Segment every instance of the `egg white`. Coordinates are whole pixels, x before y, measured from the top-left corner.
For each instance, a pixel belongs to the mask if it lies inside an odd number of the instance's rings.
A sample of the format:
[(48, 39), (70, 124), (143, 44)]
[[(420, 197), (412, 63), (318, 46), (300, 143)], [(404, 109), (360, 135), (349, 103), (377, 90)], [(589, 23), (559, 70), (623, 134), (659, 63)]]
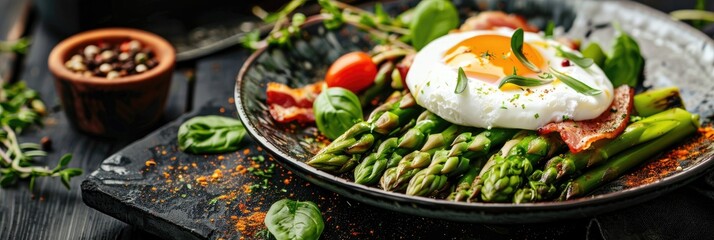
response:
[(547, 40), (535, 33), (525, 33), (525, 41), (538, 50), (548, 64), (557, 70), (575, 78), (591, 87), (602, 90), (601, 94), (589, 96), (580, 93), (559, 81), (535, 87), (523, 87), (519, 90), (499, 90), (497, 82), (493, 84), (469, 77), (466, 89), (458, 94), (454, 93), (457, 81), (457, 70), (445, 63), (443, 56), (445, 52), (462, 41), (478, 35), (491, 34), (501, 35), (510, 37), (514, 30), (503, 28), (498, 30), (480, 31), (473, 31), (449, 34), (434, 40), (417, 53), (406, 78), (407, 85), (419, 105), (450, 122), (461, 125), (485, 128), (497, 127), (535, 130), (548, 123), (562, 121), (566, 119), (581, 120), (593, 119), (608, 109), (614, 97), (612, 84), (602, 70), (595, 64), (585, 70), (577, 65), (562, 68), (561, 63), (564, 58), (556, 56), (556, 47), (560, 46), (565, 50), (580, 54), (555, 41)]

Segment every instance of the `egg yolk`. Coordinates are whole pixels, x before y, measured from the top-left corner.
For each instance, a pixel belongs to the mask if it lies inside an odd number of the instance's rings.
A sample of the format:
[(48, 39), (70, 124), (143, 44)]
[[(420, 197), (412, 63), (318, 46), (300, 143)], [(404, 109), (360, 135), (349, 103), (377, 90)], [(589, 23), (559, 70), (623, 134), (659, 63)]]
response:
[[(530, 70), (518, 60), (511, 50), (511, 37), (496, 35), (479, 35), (465, 40), (452, 47), (444, 55), (444, 60), (446, 64), (452, 67), (457, 68), (461, 67), (468, 76), (491, 83), (496, 83), (503, 77), (514, 74), (514, 68), (518, 76), (536, 77), (537, 73)], [(524, 43), (522, 49), (524, 56), (532, 63), (542, 69), (546, 66), (544, 59), (536, 49), (527, 43)]]

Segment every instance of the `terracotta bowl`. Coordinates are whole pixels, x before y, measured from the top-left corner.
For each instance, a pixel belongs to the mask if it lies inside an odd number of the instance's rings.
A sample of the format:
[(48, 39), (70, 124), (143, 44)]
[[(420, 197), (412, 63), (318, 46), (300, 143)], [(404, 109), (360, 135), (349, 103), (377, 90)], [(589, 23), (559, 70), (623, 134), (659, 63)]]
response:
[[(66, 114), (76, 128), (90, 134), (108, 137), (122, 137), (135, 136), (145, 133), (155, 125), (162, 115), (170, 86), (172, 74), (175, 63), (175, 52), (173, 47), (164, 39), (154, 34), (140, 30), (117, 28), (109, 28), (89, 31), (77, 34), (59, 43), (51, 52), (48, 61), (49, 68), (55, 77), (56, 88)], [(100, 41), (116, 44), (128, 40), (137, 40), (154, 52), (156, 58), (159, 62), (157, 66), (145, 72), (109, 80), (101, 77), (85, 76), (67, 69), (64, 64), (77, 50)]]

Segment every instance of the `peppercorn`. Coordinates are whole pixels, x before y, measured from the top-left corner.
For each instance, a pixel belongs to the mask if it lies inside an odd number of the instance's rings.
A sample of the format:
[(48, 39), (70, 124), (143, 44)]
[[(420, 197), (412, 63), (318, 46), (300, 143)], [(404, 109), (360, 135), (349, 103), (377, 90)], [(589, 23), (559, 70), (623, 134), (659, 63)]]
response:
[(90, 76), (103, 77), (109, 79), (114, 79), (145, 72), (157, 66), (159, 63), (154, 54), (150, 49), (137, 40), (127, 40), (118, 44), (114, 44), (101, 41), (76, 50), (74, 54), (65, 62), (65, 67), (70, 70), (80, 75), (90, 77)]

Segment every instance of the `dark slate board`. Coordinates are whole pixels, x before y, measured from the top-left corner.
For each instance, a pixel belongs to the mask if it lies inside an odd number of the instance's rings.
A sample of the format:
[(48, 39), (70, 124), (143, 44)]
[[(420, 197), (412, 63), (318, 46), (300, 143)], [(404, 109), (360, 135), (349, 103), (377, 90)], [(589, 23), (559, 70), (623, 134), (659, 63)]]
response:
[[(500, 239), (528, 237), (534, 239), (583, 237), (590, 219), (524, 225), (470, 224), (411, 216), (365, 205), (339, 196), (296, 177), (276, 163), (251, 140), (244, 140), (245, 149), (232, 153), (217, 155), (192, 155), (177, 151), (176, 134), (179, 124), (193, 116), (214, 114), (234, 116), (234, 108), (230, 101), (222, 99), (212, 101), (193, 113), (185, 115), (104, 160), (99, 169), (89, 175), (82, 185), (82, 198), (87, 205), (136, 227), (167, 239), (238, 239), (242, 234), (237, 230), (235, 218), (247, 217), (257, 211), (266, 211), (274, 201), (285, 198), (314, 201), (321, 208), (326, 224), (322, 239), (413, 239), (438, 236), (442, 239)], [(249, 172), (241, 174), (235, 170), (238, 165), (250, 168), (252, 156), (265, 156), (265, 162), (255, 162), (263, 167), (275, 164), (274, 176), (268, 179), (267, 189), (255, 189), (249, 195), (242, 192), (243, 185), (263, 181)], [(217, 168), (222, 169), (223, 176), (219, 181), (211, 182), (211, 176)], [(209, 180), (204, 188), (195, 179), (205, 175)], [(146, 162), (151, 159), (157, 163), (153, 166), (147, 166)], [(222, 195), (230, 195), (229, 199), (216, 199)], [(183, 174), (185, 182), (180, 182), (178, 175)], [(243, 236), (250, 240), (254, 236)], [(238, 193), (230, 197), (231, 192)], [(170, 175), (167, 179), (164, 172)]]

